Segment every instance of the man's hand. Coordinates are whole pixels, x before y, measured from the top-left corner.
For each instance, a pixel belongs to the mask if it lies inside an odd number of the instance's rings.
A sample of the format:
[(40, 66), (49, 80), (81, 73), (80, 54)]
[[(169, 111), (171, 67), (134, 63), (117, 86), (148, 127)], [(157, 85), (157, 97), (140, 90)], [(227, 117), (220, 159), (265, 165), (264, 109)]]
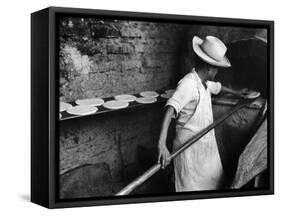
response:
[(171, 120), (172, 116), (174, 112), (174, 108), (172, 106), (168, 105), (163, 122), (159, 140), (158, 143), (158, 163), (161, 163), (162, 170), (163, 169), (170, 163), (170, 159), (169, 158), (170, 154), (166, 146), (166, 143), (167, 133)]
[(246, 88), (244, 88), (240, 90), (239, 93), (240, 94), (242, 98), (247, 99), (247, 95), (249, 94), (249, 90)]
[(158, 163), (161, 163), (161, 168), (163, 169), (170, 164), (170, 158), (169, 160), (170, 154), (166, 146), (166, 145), (161, 144), (159, 145), (158, 146)]
[(246, 88), (239, 90), (235, 90), (224, 86), (223, 85), (221, 90), (227, 93), (231, 93), (232, 94), (240, 97), (246, 99), (251, 99), (256, 98), (260, 96), (260, 93), (258, 92), (252, 91)]

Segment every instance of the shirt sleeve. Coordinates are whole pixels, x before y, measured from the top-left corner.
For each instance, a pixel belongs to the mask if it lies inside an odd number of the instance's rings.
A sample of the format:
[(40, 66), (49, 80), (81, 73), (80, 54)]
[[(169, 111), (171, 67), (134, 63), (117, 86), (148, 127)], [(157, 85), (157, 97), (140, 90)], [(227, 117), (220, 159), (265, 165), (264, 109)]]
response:
[(175, 114), (174, 112), (173, 118), (177, 118), (179, 113), (186, 104), (194, 100), (196, 100), (197, 89), (196, 85), (193, 80), (189, 79), (184, 79), (179, 82), (175, 91), (171, 98), (168, 100), (165, 106), (165, 107), (169, 105), (173, 107), (175, 110)]
[(209, 89), (210, 93), (216, 95), (220, 93), (222, 86), (220, 82), (206, 81), (207, 88)]

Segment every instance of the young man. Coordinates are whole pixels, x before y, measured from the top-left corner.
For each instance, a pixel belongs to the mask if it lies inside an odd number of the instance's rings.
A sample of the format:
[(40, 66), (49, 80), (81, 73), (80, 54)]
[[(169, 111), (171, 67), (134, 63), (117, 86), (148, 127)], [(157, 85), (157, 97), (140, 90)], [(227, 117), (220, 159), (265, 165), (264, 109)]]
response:
[[(218, 67), (230, 67), (231, 65), (225, 54), (227, 49), (223, 42), (217, 38), (212, 36), (208, 36), (203, 40), (196, 36), (192, 40), (195, 55), (195, 68), (180, 80), (174, 94), (167, 102), (165, 106), (167, 107), (158, 143), (159, 156), (158, 157), (158, 163), (161, 163), (163, 169), (170, 163), (169, 158), (169, 152), (166, 146), (166, 142), (167, 132), (172, 118), (177, 118), (176, 127), (176, 136), (173, 143), (173, 150), (184, 144), (190, 138), (213, 122), (213, 116), (211, 100), (211, 94), (218, 94), (221, 90), (233, 93), (238, 92), (222, 86), (221, 83), (213, 81), (218, 71)], [(190, 147), (180, 154), (174, 160), (175, 184), (176, 191), (214, 190), (220, 188), (220, 184), (223, 176), (223, 170), (217, 146), (214, 130), (213, 129)]]

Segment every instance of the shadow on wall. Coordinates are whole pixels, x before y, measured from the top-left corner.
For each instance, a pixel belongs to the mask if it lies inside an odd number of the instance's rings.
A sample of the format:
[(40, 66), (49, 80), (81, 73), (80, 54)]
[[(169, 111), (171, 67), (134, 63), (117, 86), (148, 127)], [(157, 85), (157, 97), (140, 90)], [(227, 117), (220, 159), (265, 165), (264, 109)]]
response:
[(112, 179), (109, 166), (105, 163), (101, 163), (97, 164), (86, 164), (70, 171), (60, 176), (60, 199), (75, 198), (83, 198), (97, 196), (108, 196), (112, 194)]
[[(108, 196), (115, 194), (135, 178), (144, 172), (157, 161), (157, 144), (163, 112), (159, 112), (162, 106), (160, 106), (139, 109), (129, 112), (114, 113), (101, 117), (80, 119), (61, 125), (60, 135), (61, 139), (60, 144), (61, 151), (60, 158), (60, 167), (61, 171), (60, 178), (60, 198), (64, 199), (73, 198), (78, 198)], [(170, 168), (156, 175), (135, 191), (136, 194), (159, 193), (163, 193), (173, 191), (172, 179), (172, 165)], [(172, 141), (174, 134), (174, 121), (169, 131), (169, 136), (167, 142), (171, 150)], [(82, 128), (77, 131), (77, 124)]]
[(224, 71), (225, 75), (222, 74), (221, 79), (223, 77), (228, 79), (221, 81), (228, 85), (238, 89), (247, 88), (253, 90), (259, 91), (265, 99), (267, 96), (268, 89), (267, 82), (268, 71), (267, 62), (267, 43), (257, 38), (250, 38), (236, 41), (229, 44), (229, 58), (232, 64), (232, 69)]

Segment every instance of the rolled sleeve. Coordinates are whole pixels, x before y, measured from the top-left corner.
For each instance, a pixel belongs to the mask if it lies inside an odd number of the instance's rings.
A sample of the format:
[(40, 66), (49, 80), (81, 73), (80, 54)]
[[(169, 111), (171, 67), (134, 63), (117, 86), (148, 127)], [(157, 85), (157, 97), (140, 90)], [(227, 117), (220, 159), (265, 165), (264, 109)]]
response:
[(206, 81), (207, 88), (209, 89), (210, 93), (216, 95), (220, 93), (222, 86), (220, 82)]
[(172, 106), (173, 107), (175, 112), (174, 113), (172, 117), (175, 118), (179, 117), (178, 116), (179, 111), (180, 113), (180, 105), (178, 101), (172, 98), (170, 98), (167, 102), (165, 106), (165, 107), (170, 106)]
[(177, 118), (179, 113), (186, 104), (191, 101), (194, 100), (196, 91), (196, 85), (193, 80), (189, 79), (184, 79), (179, 82), (177, 87), (174, 93), (170, 99), (167, 102), (165, 106), (165, 107), (169, 105), (173, 107), (175, 110), (175, 114), (174, 112), (173, 118)]

